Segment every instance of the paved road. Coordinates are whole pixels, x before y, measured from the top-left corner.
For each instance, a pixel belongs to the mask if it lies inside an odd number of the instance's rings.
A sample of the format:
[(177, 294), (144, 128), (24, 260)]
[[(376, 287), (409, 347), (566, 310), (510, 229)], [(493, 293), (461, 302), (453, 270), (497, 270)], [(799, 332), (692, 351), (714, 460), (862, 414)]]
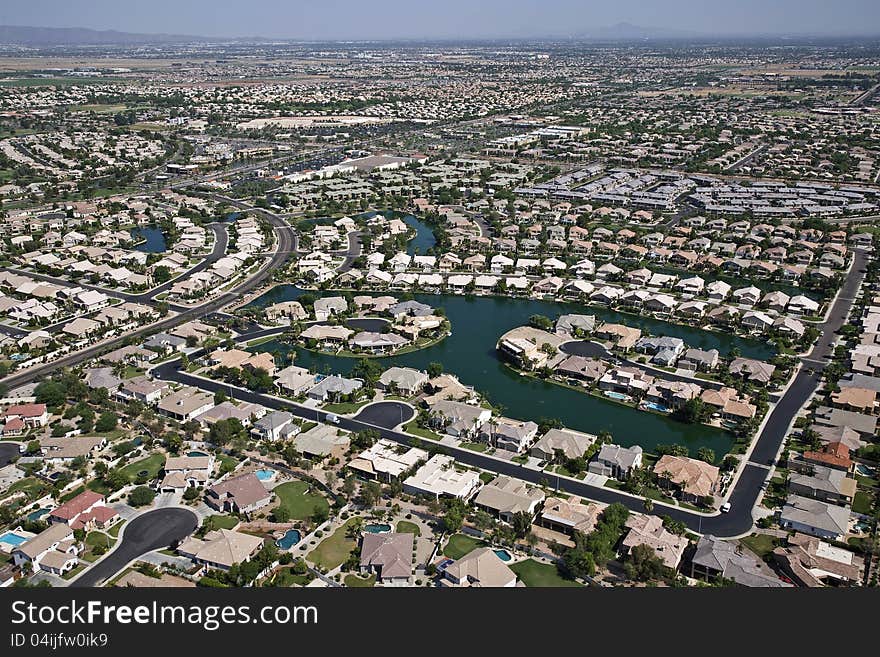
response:
[(94, 587), (113, 577), (132, 561), (145, 554), (154, 550), (167, 547), (191, 534), (198, 527), (198, 518), (192, 510), (176, 507), (169, 507), (150, 511), (135, 518), (124, 527), (121, 543), (103, 559), (87, 570), (71, 583), (70, 587)]
[(382, 401), (370, 405), (363, 408), (354, 416), (354, 420), (365, 423), (382, 427), (387, 429), (391, 429), (410, 421), (415, 415), (414, 410), (407, 404), (396, 401)]
[(4, 441), (0, 443), (0, 467), (6, 466), (20, 455), (19, 448), (19, 443), (15, 442)]
[(352, 231), (347, 234), (348, 244), (347, 254), (344, 261), (337, 270), (339, 272), (345, 272), (350, 270), (353, 266), (354, 261), (360, 256), (362, 252), (361, 233), (358, 231)]

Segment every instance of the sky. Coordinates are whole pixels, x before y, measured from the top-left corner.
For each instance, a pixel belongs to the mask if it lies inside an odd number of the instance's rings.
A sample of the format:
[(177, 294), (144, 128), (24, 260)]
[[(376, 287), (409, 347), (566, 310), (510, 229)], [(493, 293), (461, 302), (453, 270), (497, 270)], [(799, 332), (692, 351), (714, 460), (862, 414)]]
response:
[(164, 33), (222, 37), (259, 37), (308, 40), (461, 38), (575, 36), (620, 23), (714, 35), (783, 34), (880, 35), (880, 0), (409, 0), (0, 0), (0, 24), (48, 27), (76, 27), (144, 33)]

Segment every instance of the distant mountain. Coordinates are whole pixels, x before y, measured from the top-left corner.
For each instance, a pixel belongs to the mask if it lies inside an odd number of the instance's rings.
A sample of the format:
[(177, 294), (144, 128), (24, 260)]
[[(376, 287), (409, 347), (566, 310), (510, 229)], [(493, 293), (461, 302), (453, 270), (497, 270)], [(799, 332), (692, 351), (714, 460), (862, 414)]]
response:
[(158, 34), (144, 34), (107, 30), (96, 30), (85, 28), (57, 28), (22, 26), (0, 26), (0, 44), (7, 44), (38, 47), (57, 46), (110, 45), (129, 45), (206, 42), (212, 40), (208, 38), (188, 35)]
[(684, 39), (705, 36), (693, 31), (681, 29), (645, 27), (623, 22), (610, 26), (600, 27), (584, 31), (575, 35), (576, 38), (613, 41), (624, 40), (630, 41), (635, 40), (649, 40)]

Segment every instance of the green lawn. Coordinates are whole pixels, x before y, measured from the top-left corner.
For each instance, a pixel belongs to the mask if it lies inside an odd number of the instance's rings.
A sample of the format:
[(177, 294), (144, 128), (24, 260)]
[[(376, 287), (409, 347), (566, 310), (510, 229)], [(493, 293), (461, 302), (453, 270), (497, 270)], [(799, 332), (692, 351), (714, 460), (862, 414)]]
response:
[(872, 505), (872, 499), (870, 493), (862, 490), (858, 490), (853, 498), (852, 509), (853, 512), (864, 514), (870, 514)]
[(742, 543), (757, 555), (763, 559), (766, 555), (770, 554), (773, 550), (781, 544), (781, 540), (771, 535), (763, 534), (751, 534), (750, 536), (740, 539)]
[(488, 445), (486, 443), (474, 442), (464, 442), (460, 444), (460, 447), (473, 451), (480, 452), (484, 452), (488, 449)]
[(310, 572), (303, 574), (297, 574), (293, 572), (292, 567), (284, 567), (279, 569), (269, 581), (275, 586), (280, 587), (305, 586), (314, 579), (314, 575)]
[(224, 529), (231, 530), (239, 524), (239, 519), (234, 516), (228, 515), (211, 515), (205, 519), (203, 525), (209, 531), (220, 529)]
[(370, 400), (354, 403), (333, 403), (324, 405), (322, 410), (333, 413), (342, 414), (347, 414), (354, 413), (362, 407), (369, 403)]
[(356, 519), (351, 518), (330, 536), (322, 541), (307, 557), (310, 562), (318, 566), (331, 570), (339, 566), (346, 561), (351, 553), (357, 547), (356, 542), (346, 536), (347, 527), (354, 523)]
[(160, 453), (155, 453), (145, 458), (131, 463), (122, 468), (121, 472), (130, 482), (134, 482), (142, 471), (147, 471), (149, 480), (157, 477), (159, 472), (165, 463), (165, 456)]
[(442, 438), (437, 434), (429, 430), (418, 426), (417, 422), (414, 420), (404, 425), (404, 431), (413, 435), (433, 441), (438, 441)]
[(532, 559), (528, 559), (511, 565), (510, 567), (517, 575), (527, 587), (578, 587), (582, 586), (580, 583), (562, 578), (558, 573), (556, 566), (537, 562)]
[(280, 506), (288, 511), (292, 519), (304, 520), (313, 516), (315, 512), (320, 510), (329, 511), (329, 505), (327, 501), (322, 495), (308, 492), (310, 484), (299, 480), (284, 483), (278, 486), (272, 491), (278, 495), (280, 502)]
[(45, 483), (38, 479), (33, 477), (27, 477), (15, 482), (6, 490), (9, 495), (18, 492), (24, 492), (30, 500), (37, 498), (48, 492), (49, 488)]
[(85, 491), (86, 487), (84, 486), (80, 486), (58, 498), (59, 502), (63, 504), (69, 501)]
[(78, 565), (63, 575), (61, 577), (65, 580), (70, 580), (77, 576), (80, 572), (86, 568), (86, 563), (79, 563)]
[(374, 586), (376, 578), (374, 574), (365, 579), (356, 574), (349, 574), (344, 579), (344, 583), (346, 587), (357, 588), (369, 588)]
[(401, 533), (410, 533), (416, 536), (420, 536), (420, 527), (416, 524), (411, 522), (405, 521), (399, 521), (396, 528), (396, 532)]
[(125, 524), (125, 521), (119, 521), (110, 528), (107, 533), (114, 537), (118, 537), (120, 531)]
[(232, 472), (239, 462), (236, 458), (225, 454), (221, 454), (216, 457), (221, 471), (225, 471)]
[(452, 559), (459, 559), (477, 548), (485, 545), (485, 543), (479, 539), (462, 534), (456, 534), (451, 536), (443, 550), (444, 555)]

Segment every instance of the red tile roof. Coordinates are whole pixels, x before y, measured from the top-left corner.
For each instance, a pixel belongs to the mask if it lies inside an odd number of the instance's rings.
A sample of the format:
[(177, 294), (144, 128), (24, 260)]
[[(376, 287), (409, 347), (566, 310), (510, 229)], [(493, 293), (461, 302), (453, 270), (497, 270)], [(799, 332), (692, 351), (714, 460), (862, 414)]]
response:
[(103, 501), (104, 497), (103, 495), (90, 490), (86, 490), (67, 502), (58, 507), (49, 515), (60, 518), (70, 521), (98, 502)]

